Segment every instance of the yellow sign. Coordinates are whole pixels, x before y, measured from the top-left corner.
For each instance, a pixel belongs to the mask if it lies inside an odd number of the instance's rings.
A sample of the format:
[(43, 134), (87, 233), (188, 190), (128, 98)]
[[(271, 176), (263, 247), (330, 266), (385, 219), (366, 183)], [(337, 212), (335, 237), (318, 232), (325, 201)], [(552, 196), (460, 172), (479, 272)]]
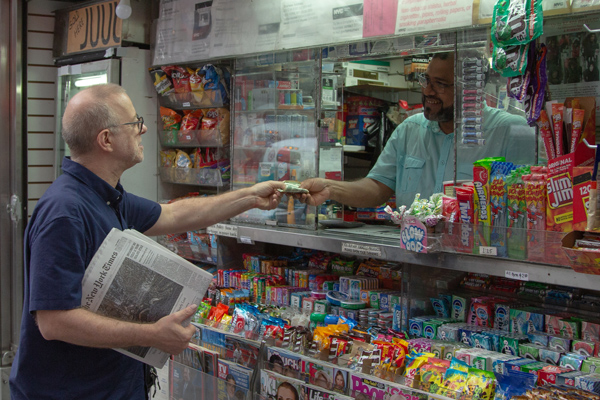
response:
[(68, 27), (67, 50), (67, 54), (85, 51), (102, 49), (121, 45), (122, 24), (122, 20), (116, 16), (115, 9), (119, 1), (108, 1), (89, 6), (69, 12)]

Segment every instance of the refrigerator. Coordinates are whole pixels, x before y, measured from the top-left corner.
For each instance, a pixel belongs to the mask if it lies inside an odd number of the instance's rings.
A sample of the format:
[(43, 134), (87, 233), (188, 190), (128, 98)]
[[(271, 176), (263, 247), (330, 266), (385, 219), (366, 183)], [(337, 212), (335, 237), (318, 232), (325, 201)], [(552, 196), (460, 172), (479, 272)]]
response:
[(62, 138), (61, 118), (68, 102), (74, 95), (89, 86), (105, 83), (113, 83), (120, 84), (127, 92), (138, 114), (144, 118), (148, 130), (142, 137), (145, 157), (143, 162), (126, 171), (120, 180), (126, 191), (155, 201), (159, 200), (160, 183), (157, 175), (159, 150), (157, 136), (157, 126), (156, 122), (158, 109), (156, 92), (147, 74), (151, 62), (150, 51), (134, 47), (120, 47), (107, 50), (109, 58), (77, 64), (65, 65), (58, 68), (56, 113), (55, 142), (55, 176), (60, 176), (62, 159), (70, 154), (68, 147)]

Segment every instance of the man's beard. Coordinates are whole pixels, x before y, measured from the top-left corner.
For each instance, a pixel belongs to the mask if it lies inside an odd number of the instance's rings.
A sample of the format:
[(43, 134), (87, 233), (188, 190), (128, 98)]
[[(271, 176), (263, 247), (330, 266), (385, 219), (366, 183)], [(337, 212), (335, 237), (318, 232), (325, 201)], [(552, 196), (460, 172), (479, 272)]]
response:
[(447, 107), (443, 107), (439, 111), (434, 113), (431, 108), (426, 105), (426, 96), (422, 95), (422, 101), (424, 112), (425, 118), (431, 121), (444, 122), (449, 122), (454, 120), (454, 104)]

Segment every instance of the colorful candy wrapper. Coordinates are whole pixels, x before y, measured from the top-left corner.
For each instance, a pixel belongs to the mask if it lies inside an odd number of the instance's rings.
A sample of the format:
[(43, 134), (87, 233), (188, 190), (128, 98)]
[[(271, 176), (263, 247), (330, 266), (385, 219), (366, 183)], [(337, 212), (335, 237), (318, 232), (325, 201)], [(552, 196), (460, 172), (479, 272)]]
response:
[(534, 125), (537, 120), (544, 105), (545, 99), (545, 91), (547, 82), (546, 67), (546, 54), (547, 50), (545, 45), (541, 44), (538, 49), (533, 41), (530, 46), (531, 50), (530, 52), (531, 68), (528, 65), (528, 71), (531, 75), (530, 83), (527, 89), (527, 95), (524, 101), (524, 105), (527, 123), (531, 126)]
[[(546, 193), (546, 175), (539, 173), (533, 173), (530, 177), (525, 180), (525, 196), (527, 208), (527, 252), (529, 260), (543, 262), (545, 259), (545, 238), (546, 220), (545, 215), (547, 194)], [(534, 168), (532, 166), (532, 173)]]
[(553, 134), (551, 128), (550, 122), (546, 110), (542, 109), (539, 117), (537, 122), (540, 130), (540, 134), (542, 138), (548, 162), (556, 158), (556, 153), (554, 143)]
[(495, 3), (492, 20), (491, 34), (492, 42), (498, 46), (524, 45), (530, 42), (543, 34), (543, 25), (542, 0), (500, 0)]
[(507, 257), (506, 237), (507, 211), (507, 200), (506, 177), (515, 167), (512, 163), (493, 162), (491, 171), (492, 177), (490, 185), (490, 210), (491, 222), (490, 245), (497, 248), (497, 256), (502, 257)]
[(552, 103), (552, 123), (554, 135), (554, 140), (555, 146), (556, 156), (559, 157), (565, 154), (563, 140), (563, 113), (564, 105), (560, 103)]
[(508, 228), (507, 235), (508, 254), (509, 258), (518, 259), (526, 259), (526, 216), (527, 214), (524, 183), (522, 179), (523, 171), (517, 170), (507, 178), (507, 194), (508, 216), (507, 224)]
[(525, 74), (528, 60), (528, 54), (529, 44), (510, 46), (504, 48), (496, 46), (495, 45), (493, 50), (492, 65), (493, 69), (500, 73), (504, 77), (513, 77)]
[(573, 117), (572, 130), (571, 141), (570, 152), (574, 153), (578, 145), (581, 137), (581, 133), (583, 129), (583, 124), (584, 120), (585, 110), (581, 109), (573, 109)]

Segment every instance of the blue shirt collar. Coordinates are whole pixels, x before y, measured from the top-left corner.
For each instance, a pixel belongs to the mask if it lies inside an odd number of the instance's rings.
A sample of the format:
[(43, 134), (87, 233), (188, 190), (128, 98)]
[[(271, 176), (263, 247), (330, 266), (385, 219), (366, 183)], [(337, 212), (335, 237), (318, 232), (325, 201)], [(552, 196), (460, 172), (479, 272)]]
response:
[(117, 183), (116, 189), (113, 187), (104, 180), (79, 163), (72, 161), (70, 157), (63, 157), (62, 167), (63, 173), (64, 173), (78, 180), (96, 192), (101, 199), (109, 205), (116, 206), (122, 201), (124, 189), (120, 183)]

